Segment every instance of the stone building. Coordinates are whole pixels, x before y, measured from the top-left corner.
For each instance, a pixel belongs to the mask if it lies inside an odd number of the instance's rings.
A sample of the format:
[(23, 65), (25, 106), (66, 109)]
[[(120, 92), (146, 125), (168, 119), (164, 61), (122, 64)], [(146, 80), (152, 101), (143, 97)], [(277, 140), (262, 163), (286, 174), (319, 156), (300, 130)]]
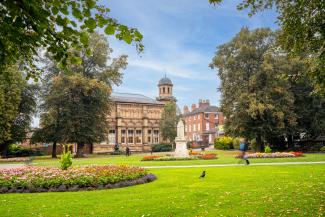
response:
[(173, 96), (173, 85), (170, 79), (165, 76), (158, 82), (159, 96), (155, 99), (143, 95), (128, 93), (112, 93), (111, 100), (113, 103), (111, 113), (108, 118), (110, 125), (109, 132), (106, 140), (99, 144), (94, 145), (93, 153), (98, 153), (113, 152), (115, 143), (119, 143), (120, 150), (125, 150), (126, 146), (128, 146), (132, 152), (136, 152), (151, 151), (151, 145), (160, 143), (162, 140), (159, 129), (159, 124), (164, 107), (164, 104), (171, 101), (176, 102), (176, 100)]
[(185, 133), (187, 141), (191, 141), (194, 146), (199, 144), (196, 143), (202, 142), (205, 144), (212, 144), (216, 136), (218, 136), (218, 127), (223, 125), (224, 121), (223, 113), (218, 110), (220, 109), (216, 106), (211, 106), (209, 100), (199, 100), (198, 106), (192, 103), (191, 110), (189, 110), (188, 106), (184, 106), (183, 112), (183, 116), (185, 121)]

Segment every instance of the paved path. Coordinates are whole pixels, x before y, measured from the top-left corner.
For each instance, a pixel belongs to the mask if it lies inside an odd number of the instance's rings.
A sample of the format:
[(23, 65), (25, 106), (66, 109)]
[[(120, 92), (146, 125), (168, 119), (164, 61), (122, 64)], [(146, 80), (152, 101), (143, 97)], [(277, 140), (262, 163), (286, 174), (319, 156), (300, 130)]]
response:
[[(192, 168), (219, 167), (223, 167), (242, 166), (247, 166), (244, 164), (210, 164), (206, 165), (190, 165), (164, 166), (145, 166), (142, 168), (153, 169), (159, 169), (178, 168)], [(325, 161), (320, 161), (318, 162), (287, 162), (267, 163), (252, 163), (248, 166), (264, 166), (277, 165), (275, 166), (282, 165), (304, 165), (321, 164), (325, 164)], [(0, 169), (5, 169), (18, 168), (26, 166), (26, 164), (0, 164)]]
[[(189, 168), (216, 167), (222, 167), (241, 166), (247, 166), (244, 164), (211, 164), (207, 165), (187, 165), (169, 166), (144, 166), (144, 168), (151, 169), (159, 169), (178, 168)], [(325, 161), (320, 161), (318, 162), (287, 162), (269, 163), (252, 163), (248, 166), (261, 166), (280, 165), (302, 165), (321, 164), (325, 164)]]
[(7, 169), (18, 168), (26, 166), (26, 164), (0, 164), (0, 169)]

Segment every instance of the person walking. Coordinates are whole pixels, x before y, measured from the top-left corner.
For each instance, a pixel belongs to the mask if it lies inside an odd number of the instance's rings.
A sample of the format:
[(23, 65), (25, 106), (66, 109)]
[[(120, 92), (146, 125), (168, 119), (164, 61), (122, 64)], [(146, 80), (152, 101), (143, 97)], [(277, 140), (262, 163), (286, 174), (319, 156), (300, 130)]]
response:
[(126, 156), (130, 156), (130, 149), (127, 145), (126, 150)]
[(248, 149), (248, 144), (247, 139), (243, 139), (240, 144), (240, 149), (239, 147), (240, 153), (239, 158), (242, 158), (240, 159), (245, 160), (246, 164), (247, 165), (251, 164), (250, 163), (246, 154), (246, 153)]

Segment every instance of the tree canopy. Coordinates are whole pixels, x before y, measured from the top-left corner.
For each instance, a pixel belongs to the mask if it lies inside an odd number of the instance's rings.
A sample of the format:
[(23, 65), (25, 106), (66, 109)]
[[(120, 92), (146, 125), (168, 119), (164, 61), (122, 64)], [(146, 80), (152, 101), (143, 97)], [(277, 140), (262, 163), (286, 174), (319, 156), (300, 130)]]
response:
[[(281, 30), (279, 34), (278, 40), (282, 47), (284, 49), (290, 54), (294, 56), (302, 56), (309, 60), (309, 67), (307, 71), (313, 82), (315, 90), (325, 94), (325, 30), (324, 26), (325, 18), (325, 5), (323, 1), (317, 0), (290, 1), (288, 0), (242, 0), (242, 2), (237, 5), (237, 9), (240, 10), (248, 9), (251, 11), (247, 14), (251, 16), (262, 10), (275, 8), (278, 13), (277, 20), (280, 26)], [(209, 0), (210, 3), (217, 4), (221, 3), (223, 0)]]
[(27, 83), (16, 65), (1, 69), (5, 71), (0, 72), (0, 151), (3, 156), (7, 156), (7, 149), (10, 144), (16, 142), (21, 142), (25, 139), (28, 132), (30, 128), (32, 117), (36, 109), (36, 97), (38, 89), (36, 85), (30, 84)]
[(176, 103), (171, 102), (165, 104), (164, 109), (160, 122), (160, 131), (162, 136), (164, 140), (169, 140), (169, 142), (174, 142), (175, 138), (177, 134), (177, 121), (178, 123), (177, 108)]
[(251, 31), (244, 27), (231, 41), (218, 47), (216, 54), (211, 64), (211, 67), (217, 67), (219, 76), (221, 80), (221, 85), (220, 89), (222, 97), (221, 102), (221, 108), (227, 118), (225, 125), (226, 131), (230, 134), (236, 136), (243, 136), (249, 138), (256, 138), (258, 146), (257, 150), (261, 150), (263, 141), (269, 142), (278, 137), (292, 135), (298, 125), (297, 121), (299, 117), (306, 115), (299, 113), (295, 109), (295, 95), (291, 90), (292, 86), (283, 74), (295, 75), (301, 73), (306, 68), (306, 64), (302, 61), (298, 60), (294, 61), (287, 55), (277, 47), (275, 42), (276, 34), (269, 29), (258, 29)]
[[(38, 77), (36, 67), (34, 63), (35, 57), (38, 56), (38, 48), (45, 48), (64, 69), (68, 61), (76, 63), (80, 62), (80, 58), (68, 51), (72, 47), (78, 50), (87, 49), (89, 45), (89, 35), (86, 33), (92, 33), (98, 28), (103, 29), (106, 35), (112, 35), (119, 40), (122, 40), (129, 44), (134, 42), (138, 51), (143, 51), (142, 37), (141, 33), (135, 28), (130, 28), (118, 22), (110, 16), (110, 9), (103, 5), (99, 5), (98, 0), (87, 0), (83, 1), (75, 0), (39, 0), (19, 1), (5, 0), (0, 2), (0, 67), (4, 67), (9, 64), (15, 64), (18, 60), (25, 64), (24, 70), (28, 72), (28, 76)], [(86, 54), (91, 55), (89, 49)]]

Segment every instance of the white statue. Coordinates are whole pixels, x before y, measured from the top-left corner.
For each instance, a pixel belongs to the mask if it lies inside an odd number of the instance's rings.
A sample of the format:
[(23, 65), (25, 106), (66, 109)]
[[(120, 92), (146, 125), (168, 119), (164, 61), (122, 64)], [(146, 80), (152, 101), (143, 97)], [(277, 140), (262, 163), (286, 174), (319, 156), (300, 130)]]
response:
[(175, 138), (176, 146), (175, 153), (175, 157), (189, 157), (189, 153), (188, 153), (186, 141), (185, 137), (184, 124), (182, 120), (179, 120), (178, 124), (177, 125), (177, 137)]
[(184, 132), (186, 131), (184, 131), (185, 127), (184, 129), (184, 124), (182, 120), (179, 120), (178, 124), (177, 125), (177, 135), (176, 140), (185, 140)]

